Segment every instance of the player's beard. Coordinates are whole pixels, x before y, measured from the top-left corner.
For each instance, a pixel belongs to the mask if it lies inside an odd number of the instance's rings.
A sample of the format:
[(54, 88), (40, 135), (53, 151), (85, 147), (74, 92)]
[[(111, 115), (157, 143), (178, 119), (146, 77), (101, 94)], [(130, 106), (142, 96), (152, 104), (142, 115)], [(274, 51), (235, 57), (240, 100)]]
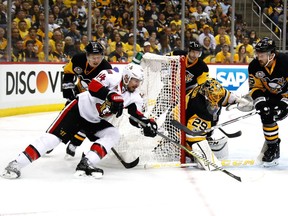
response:
[(127, 88), (128, 92), (133, 93), (136, 89), (138, 86), (137, 87), (135, 86), (127, 86)]
[(260, 61), (258, 60), (261, 67), (264, 67), (265, 66), (267, 62), (265, 63), (262, 61)]

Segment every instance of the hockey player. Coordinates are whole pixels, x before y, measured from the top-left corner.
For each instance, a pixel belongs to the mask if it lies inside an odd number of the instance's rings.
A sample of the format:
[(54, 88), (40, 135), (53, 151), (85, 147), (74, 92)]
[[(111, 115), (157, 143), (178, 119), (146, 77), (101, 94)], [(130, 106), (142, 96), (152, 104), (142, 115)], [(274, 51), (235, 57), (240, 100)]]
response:
[[(76, 132), (83, 129), (86, 133), (88, 139), (93, 142), (87, 154), (83, 156), (76, 169), (76, 175), (81, 176), (91, 176), (97, 178), (101, 178), (104, 173), (102, 169), (96, 167), (98, 162), (110, 151), (112, 147), (118, 143), (120, 136), (117, 128), (107, 121), (107, 118), (113, 114), (117, 117), (121, 116), (123, 107), (127, 108), (130, 115), (134, 116), (147, 124), (143, 129), (144, 136), (155, 137), (156, 135), (157, 125), (153, 119), (148, 119), (139, 111), (139, 107), (142, 106), (142, 99), (139, 94), (138, 88), (143, 79), (143, 71), (140, 65), (128, 64), (123, 71), (122, 75), (111, 69), (101, 71), (88, 85), (88, 91), (78, 94), (77, 98), (71, 101), (60, 113), (48, 129), (45, 134), (40, 137), (33, 142), (8, 165), (3, 172), (2, 177), (9, 178), (19, 178), (21, 174), (21, 169), (42, 156), (50, 149), (54, 149), (61, 142), (67, 143)], [(130, 121), (135, 127), (142, 127), (135, 123)]]
[[(90, 41), (85, 48), (85, 53), (77, 54), (64, 66), (64, 72), (62, 88), (63, 90), (63, 97), (67, 99), (67, 104), (76, 98), (77, 94), (87, 90), (87, 88), (92, 79), (98, 75), (102, 70), (109, 69), (113, 69), (109, 62), (104, 59), (104, 48), (100, 43), (95, 41)], [(67, 155), (74, 156), (75, 152), (74, 150), (74, 146), (80, 146), (86, 137), (85, 131), (79, 131), (72, 137), (70, 143), (72, 144), (67, 146), (66, 151)], [(74, 84), (76, 79), (76, 85)], [(51, 149), (48, 153), (52, 151)]]
[(183, 50), (176, 50), (171, 53), (171, 55), (185, 55), (186, 57), (186, 91), (190, 90), (191, 89), (200, 84), (204, 83), (209, 77), (209, 69), (207, 65), (203, 60), (199, 58), (201, 56), (202, 52), (202, 48), (198, 41), (191, 41), (189, 45), (188, 52)]
[(280, 156), (280, 139), (278, 135), (278, 126), (277, 121), (282, 120), (287, 117), (288, 97), (288, 82), (287, 84), (288, 76), (288, 55), (276, 52), (275, 42), (271, 39), (265, 37), (256, 44), (255, 49), (256, 58), (250, 63), (248, 68), (249, 76), (249, 85), (250, 95), (252, 96), (256, 110), (258, 110), (261, 119), (265, 141), (260, 154), (258, 158), (262, 161), (264, 166), (273, 166), (278, 164), (277, 160)]
[[(190, 130), (195, 131), (204, 130), (212, 127), (216, 125), (219, 119), (222, 107), (230, 104), (241, 103), (247, 103), (247, 100), (239, 97), (229, 91), (222, 86), (218, 81), (213, 78), (209, 78), (202, 84), (197, 86), (189, 91), (186, 95), (186, 125)], [(188, 145), (193, 148), (193, 150), (202, 154), (204, 153), (207, 157), (207, 159), (215, 163), (216, 159), (212, 153), (210, 148), (207, 142), (214, 142), (211, 137), (212, 133), (211, 132), (198, 136), (194, 136), (186, 135), (186, 140)], [(224, 148), (227, 142), (227, 137), (223, 137), (220, 141)], [(211, 169), (203, 163), (203, 161), (199, 161), (205, 169)]]

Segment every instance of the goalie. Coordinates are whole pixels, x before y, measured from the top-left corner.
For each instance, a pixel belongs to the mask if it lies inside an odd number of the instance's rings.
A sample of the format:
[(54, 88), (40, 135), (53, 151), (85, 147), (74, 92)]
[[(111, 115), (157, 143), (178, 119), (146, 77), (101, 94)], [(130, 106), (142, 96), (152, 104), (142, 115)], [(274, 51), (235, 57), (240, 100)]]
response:
[[(190, 130), (195, 131), (204, 130), (216, 125), (219, 119), (222, 107), (231, 104), (239, 104), (240, 107), (247, 105), (251, 102), (244, 98), (240, 98), (226, 89), (216, 80), (212, 78), (208, 78), (203, 84), (197, 86), (186, 94), (186, 125)], [(201, 155), (203, 155), (209, 160), (219, 165), (217, 158), (211, 150), (216, 147), (218, 151), (217, 153), (218, 157), (224, 157), (228, 155), (227, 146), (227, 137), (224, 137), (218, 140), (214, 140), (211, 138), (212, 132), (211, 132), (198, 136), (194, 136), (186, 135), (186, 139), (187, 143), (193, 150)], [(206, 170), (210, 170), (212, 167), (203, 163), (203, 161), (198, 161)]]
[(2, 177), (7, 178), (19, 178), (21, 174), (21, 169), (44, 155), (49, 149), (53, 149), (62, 142), (67, 143), (75, 133), (81, 130), (85, 131), (88, 139), (92, 142), (90, 149), (82, 158), (77, 166), (75, 175), (80, 176), (91, 176), (97, 178), (101, 178), (104, 173), (102, 169), (97, 168), (97, 164), (111, 149), (114, 145), (118, 144), (120, 137), (118, 129), (108, 122), (108, 118), (114, 113), (117, 117), (121, 116), (124, 107), (128, 109), (128, 113), (145, 123), (145, 127), (139, 125), (131, 122), (134, 126), (143, 128), (143, 132), (145, 136), (156, 137), (157, 125), (153, 119), (147, 119), (138, 109), (139, 105), (142, 105), (142, 99), (139, 94), (138, 88), (143, 79), (143, 71), (140, 65), (128, 64), (123, 71), (122, 75), (111, 69), (101, 71), (90, 83), (88, 87), (88, 91), (79, 94), (77, 98), (72, 101), (61, 111), (59, 115), (44, 134), (33, 142), (8, 165), (3, 172)]

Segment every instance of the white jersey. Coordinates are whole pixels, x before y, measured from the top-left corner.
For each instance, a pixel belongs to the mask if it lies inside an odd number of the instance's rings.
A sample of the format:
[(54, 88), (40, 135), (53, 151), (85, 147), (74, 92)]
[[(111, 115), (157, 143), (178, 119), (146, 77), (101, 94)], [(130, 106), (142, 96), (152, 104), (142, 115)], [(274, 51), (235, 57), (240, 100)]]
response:
[(114, 71), (115, 70), (107, 69), (109, 70), (104, 70), (99, 73), (91, 82), (89, 86), (89, 90), (79, 94), (78, 97), (78, 104), (80, 115), (85, 119), (90, 122), (95, 123), (100, 122), (100, 120), (104, 118), (102, 114), (103, 114), (103, 109), (101, 112), (100, 109), (101, 105), (103, 105), (106, 99), (106, 96), (101, 98), (101, 93), (97, 97), (92, 95), (89, 91), (94, 91), (98, 92), (103, 86), (110, 90), (108, 92), (115, 92), (119, 94), (123, 97), (124, 103), (124, 108), (131, 104), (135, 103), (138, 109), (142, 108), (143, 100), (137, 88), (134, 92), (127, 92), (122, 83), (122, 74)]

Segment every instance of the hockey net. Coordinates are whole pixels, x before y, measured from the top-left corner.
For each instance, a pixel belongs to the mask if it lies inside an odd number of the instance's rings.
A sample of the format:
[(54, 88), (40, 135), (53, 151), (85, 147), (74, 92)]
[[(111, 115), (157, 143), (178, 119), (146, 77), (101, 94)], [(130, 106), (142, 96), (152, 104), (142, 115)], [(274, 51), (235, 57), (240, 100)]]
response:
[[(144, 104), (143, 111), (146, 117), (154, 118), (158, 125), (158, 131), (180, 143), (185, 143), (185, 134), (170, 124), (171, 119), (175, 119), (185, 124), (185, 74), (184, 57), (178, 56), (164, 56), (148, 53), (146, 53), (141, 61), (141, 65), (144, 70), (144, 81), (140, 88), (145, 102)], [(138, 167), (143, 167), (155, 166), (167, 163), (184, 163), (185, 159), (184, 154), (181, 149), (174, 144), (158, 136), (154, 138), (146, 137), (141, 133), (141, 129), (135, 127), (130, 124), (126, 110), (120, 118), (112, 120), (113, 125), (120, 129), (121, 139), (120, 145), (113, 146), (126, 162), (130, 162), (139, 157), (140, 161)], [(112, 165), (120, 164), (111, 151), (103, 160), (104, 165)]]

